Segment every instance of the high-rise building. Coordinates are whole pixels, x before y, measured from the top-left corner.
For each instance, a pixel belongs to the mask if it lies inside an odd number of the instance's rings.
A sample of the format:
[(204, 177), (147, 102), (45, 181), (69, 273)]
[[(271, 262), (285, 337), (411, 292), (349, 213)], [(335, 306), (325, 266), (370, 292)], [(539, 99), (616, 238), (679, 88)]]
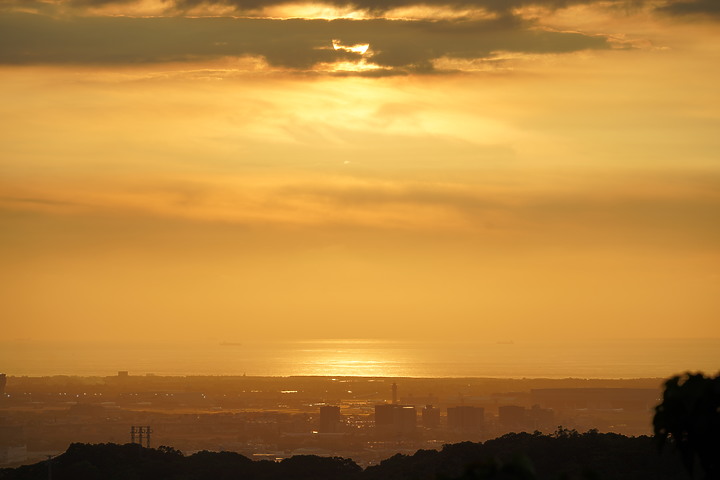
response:
[(484, 408), (464, 405), (464, 406), (447, 407), (447, 416), (448, 428), (463, 432), (480, 432), (482, 429), (484, 421)]
[(533, 407), (528, 410), (528, 420), (531, 425), (533, 430), (547, 430), (552, 428), (557, 425), (555, 421), (555, 412), (551, 409), (546, 409), (542, 408), (538, 405), (533, 405)]
[(392, 425), (394, 421), (394, 416), (395, 404), (380, 404), (375, 406), (375, 423), (376, 427), (383, 427)]
[(410, 434), (415, 432), (417, 424), (417, 413), (414, 406), (393, 404), (381, 404), (375, 406), (375, 424), (376, 428), (379, 433)]
[(440, 423), (440, 409), (435, 407), (432, 405), (426, 405), (422, 411), (422, 421), (423, 427), (428, 428), (438, 428)]
[(400, 405), (396, 405), (395, 416), (395, 426), (400, 433), (409, 434), (416, 432), (417, 422), (417, 414), (415, 406)]
[(339, 406), (320, 406), (319, 433), (337, 433), (340, 431), (342, 418)]
[(2, 373), (4, 374), (0, 374), (0, 395), (3, 395), (5, 391), (6, 384), (7, 378), (6, 379), (6, 374)]
[(498, 407), (499, 421), (503, 428), (507, 430), (516, 431), (516, 432), (523, 431), (528, 429), (528, 418), (526, 409), (522, 406), (508, 405)]

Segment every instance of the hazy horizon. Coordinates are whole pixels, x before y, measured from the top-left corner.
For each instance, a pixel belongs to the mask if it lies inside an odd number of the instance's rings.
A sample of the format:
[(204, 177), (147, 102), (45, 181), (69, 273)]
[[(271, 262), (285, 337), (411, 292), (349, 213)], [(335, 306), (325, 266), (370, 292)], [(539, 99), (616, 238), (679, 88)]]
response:
[(76, 342), (33, 342), (29, 341), (1, 342), (0, 364), (10, 376), (115, 376), (119, 370), (129, 371), (131, 375), (172, 375), (333, 376), (446, 378), (451, 377), (523, 378), (664, 378), (687, 371), (704, 371), (712, 375), (720, 364), (720, 339), (668, 340), (614, 340), (575, 342), (516, 342), (468, 341), (462, 342), (360, 339), (270, 340), (261, 341), (246, 339), (241, 342), (228, 342), (142, 343), (99, 342), (95, 344)]

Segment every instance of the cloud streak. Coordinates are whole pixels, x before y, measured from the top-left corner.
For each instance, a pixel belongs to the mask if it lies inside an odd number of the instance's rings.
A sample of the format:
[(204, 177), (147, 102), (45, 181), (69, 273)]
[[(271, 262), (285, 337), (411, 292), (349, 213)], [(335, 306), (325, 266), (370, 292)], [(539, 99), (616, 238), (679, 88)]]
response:
[(713, 245), (720, 237), (720, 228), (715, 219), (720, 208), (719, 175), (713, 174), (699, 178), (690, 175), (678, 178), (669, 173), (642, 178), (628, 179), (609, 176), (598, 179), (581, 176), (573, 182), (532, 185), (525, 183), (511, 185), (501, 177), (467, 182), (393, 181), (335, 177), (324, 181), (308, 178), (278, 181), (262, 186), (252, 178), (192, 179), (131, 184), (108, 182), (79, 194), (79, 188), (62, 184), (12, 188), (14, 194), (0, 198), (0, 208), (9, 211), (57, 213), (73, 216), (168, 219), (256, 227), (296, 228), (309, 226), (330, 229), (355, 228), (385, 231), (441, 232), (474, 236), (479, 235), (522, 242), (546, 239), (587, 242), (674, 243), (680, 240), (697, 245)]

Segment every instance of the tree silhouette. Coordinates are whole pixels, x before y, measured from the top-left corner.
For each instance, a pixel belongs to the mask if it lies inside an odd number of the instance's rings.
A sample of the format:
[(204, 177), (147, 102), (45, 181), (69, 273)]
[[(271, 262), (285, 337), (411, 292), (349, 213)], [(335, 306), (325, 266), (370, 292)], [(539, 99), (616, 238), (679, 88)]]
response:
[(720, 479), (720, 375), (713, 378), (699, 374), (687, 373), (681, 376), (675, 376), (666, 381), (662, 402), (657, 406), (653, 422), (655, 437), (659, 442), (661, 448), (668, 444), (673, 445), (679, 452), (686, 468), (692, 476), (700, 468), (705, 479)]

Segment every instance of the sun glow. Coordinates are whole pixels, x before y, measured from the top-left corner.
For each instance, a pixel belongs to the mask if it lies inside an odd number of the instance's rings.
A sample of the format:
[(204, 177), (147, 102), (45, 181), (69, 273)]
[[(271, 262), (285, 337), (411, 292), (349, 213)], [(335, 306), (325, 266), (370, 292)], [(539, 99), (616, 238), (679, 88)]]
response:
[(357, 19), (357, 20), (369, 18), (366, 12), (350, 7), (338, 7), (324, 4), (312, 3), (292, 3), (270, 6), (262, 9), (261, 16), (265, 16), (275, 18), (292, 18), (315, 19), (331, 20), (340, 19)]
[(171, 5), (162, 0), (137, 0), (139, 1), (124, 3), (104, 3), (88, 8), (85, 14), (91, 16), (117, 16), (140, 17), (146, 17), (163, 16), (169, 12)]
[(383, 67), (379, 66), (362, 60), (358, 62), (338, 62), (330, 64), (322, 64), (318, 66), (318, 69), (336, 73), (347, 72), (365, 72), (379, 70)]
[(347, 46), (342, 44), (340, 40), (334, 39), (333, 38), (332, 43), (334, 50), (341, 50), (349, 52), (359, 53), (363, 55), (367, 52), (369, 48), (369, 44), (359, 44), (351, 45)]
[(411, 5), (392, 9), (384, 13), (383, 17), (390, 19), (419, 20), (434, 20), (469, 19), (494, 19), (498, 18), (498, 14), (484, 9), (461, 9), (451, 8), (447, 6), (438, 7), (434, 7), (422, 5)]

